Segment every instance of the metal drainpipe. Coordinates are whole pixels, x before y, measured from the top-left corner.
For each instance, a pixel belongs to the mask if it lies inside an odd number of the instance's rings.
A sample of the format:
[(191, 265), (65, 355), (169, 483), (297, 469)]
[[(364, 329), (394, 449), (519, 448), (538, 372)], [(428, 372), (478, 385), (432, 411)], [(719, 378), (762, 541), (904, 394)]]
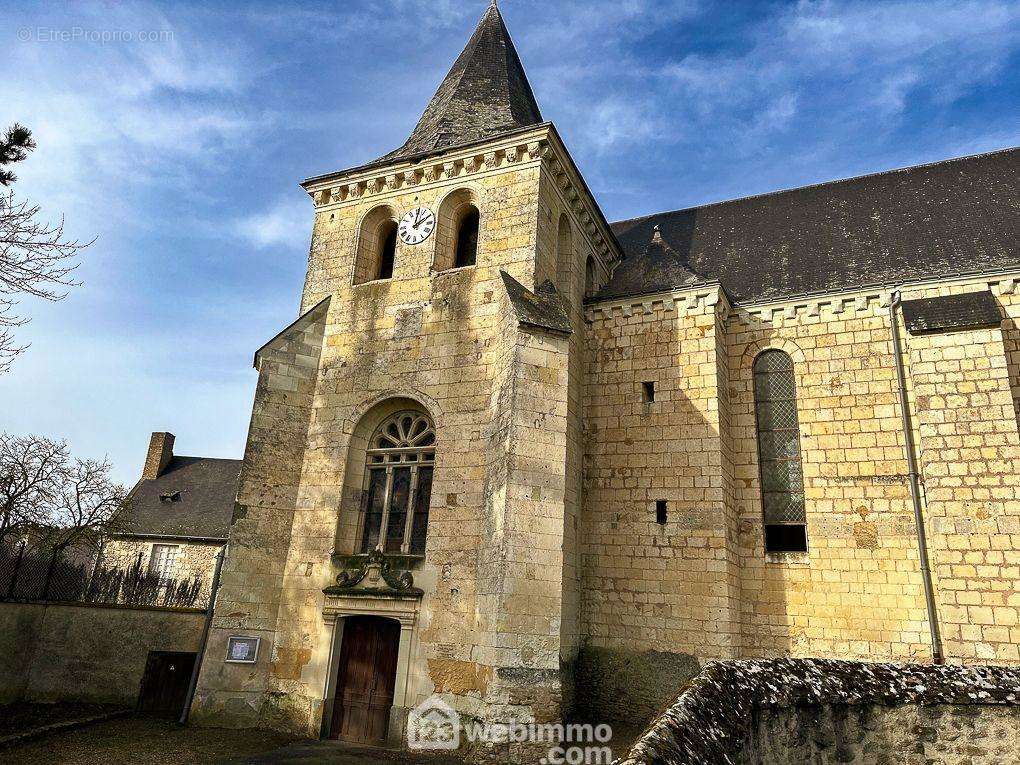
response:
[(217, 555), (211, 587), (209, 603), (206, 612), (203, 630), (188, 688), (184, 705), (178, 722), (182, 725), (186, 724), (190, 713), (190, 709), (196, 690), (200, 669), (203, 661), (212, 620), (222, 564), (225, 555), (226, 545), (223, 545)]
[(898, 392), (911, 495), (917, 536), (920, 568), (923, 582), (932, 647), (933, 663), (944, 664), (944, 658), (928, 555), (926, 535), (920, 495), (919, 474), (916, 460), (910, 414), (908, 404), (905, 372), (903, 364), (896, 309), (901, 302), (900, 294), (897, 289), (892, 295), (890, 306), (890, 321), (895, 363), (898, 381)]

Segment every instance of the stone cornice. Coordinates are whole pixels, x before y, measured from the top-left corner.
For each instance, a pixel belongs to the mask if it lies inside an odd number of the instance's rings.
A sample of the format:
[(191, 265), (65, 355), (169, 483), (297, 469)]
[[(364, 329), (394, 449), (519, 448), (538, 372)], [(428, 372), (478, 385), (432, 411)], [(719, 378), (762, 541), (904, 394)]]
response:
[(544, 147), (548, 142), (548, 127), (540, 128), (480, 144), (451, 149), (441, 154), (428, 156), (416, 162), (401, 161), (391, 165), (385, 165), (322, 176), (305, 181), (302, 185), (315, 204), (316, 208), (356, 202), (364, 198), (400, 190), (406, 191), (417, 186), (466, 177), (487, 171), (539, 162)]
[(864, 289), (818, 294), (776, 301), (740, 304), (735, 306), (731, 314), (734, 320), (745, 326), (758, 323), (775, 324), (818, 318), (824, 314), (849, 318), (853, 315), (869, 314), (888, 309), (894, 292), (898, 291), (907, 296), (921, 297), (938, 288), (959, 288), (972, 287), (989, 290), (998, 295), (1014, 295), (1020, 287), (1020, 271), (1010, 271), (994, 274), (977, 274), (950, 278), (918, 280), (897, 285), (887, 285)]
[(622, 259), (623, 252), (605, 217), (590, 191), (565, 145), (554, 128), (550, 125), (548, 137), (548, 144), (542, 155), (548, 170), (555, 180), (560, 193), (594, 246), (596, 255), (607, 277), (611, 272), (611, 265)]
[[(824, 314), (844, 318), (887, 310), (894, 291), (900, 291), (905, 296), (922, 296), (937, 288), (953, 289), (971, 287), (990, 290), (998, 296), (1020, 294), (1020, 271), (1013, 270), (990, 274), (975, 274), (949, 278), (920, 280), (894, 285), (885, 285), (862, 289), (799, 296), (775, 301), (731, 304), (719, 288), (718, 310), (723, 321), (731, 320), (746, 326), (754, 324), (776, 324), (816, 319)], [(614, 314), (626, 316), (650, 312), (660, 305), (671, 311), (678, 306), (690, 311), (710, 288), (718, 289), (718, 282), (705, 282), (691, 287), (656, 293), (607, 300), (585, 305), (585, 312), (588, 319), (606, 318)]]
[(659, 309), (681, 313), (698, 310), (702, 312), (714, 307), (725, 317), (731, 309), (729, 302), (717, 281), (710, 281), (666, 292), (605, 301), (585, 306), (585, 315), (589, 321), (610, 319), (614, 316), (625, 316), (650, 314)]
[(465, 180), (485, 174), (530, 166), (542, 166), (551, 174), (563, 199), (591, 242), (600, 266), (608, 276), (611, 264), (622, 258), (622, 252), (605, 218), (583, 180), (572, 159), (550, 123), (533, 130), (428, 157), (413, 163), (405, 162), (313, 178), (302, 184), (318, 211), (337, 208), (361, 202), (367, 199), (415, 189), (421, 186)]

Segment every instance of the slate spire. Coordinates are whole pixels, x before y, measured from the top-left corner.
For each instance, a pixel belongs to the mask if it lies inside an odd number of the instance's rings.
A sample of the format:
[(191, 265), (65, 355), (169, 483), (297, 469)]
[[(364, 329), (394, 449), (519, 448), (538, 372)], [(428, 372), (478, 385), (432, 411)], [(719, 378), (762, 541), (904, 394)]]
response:
[(522, 65), (497, 5), (493, 2), (489, 5), (464, 49), (434, 95), (412, 133), (403, 146), (380, 159), (388, 161), (397, 160), (465, 144), (531, 125), (540, 124), (543, 120)]

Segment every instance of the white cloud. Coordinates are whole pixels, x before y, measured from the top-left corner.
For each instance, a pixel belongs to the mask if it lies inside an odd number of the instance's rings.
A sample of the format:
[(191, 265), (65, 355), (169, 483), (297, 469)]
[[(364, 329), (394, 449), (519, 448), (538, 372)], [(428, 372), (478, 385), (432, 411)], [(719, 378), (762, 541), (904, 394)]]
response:
[(242, 145), (254, 131), (255, 118), (247, 112), (239, 95), (247, 83), (244, 62), (227, 45), (217, 46), (190, 32), (188, 19), (182, 16), (172, 21), (152, 5), (129, 4), (100, 6), (81, 5), (38, 21), (36, 28), (59, 29), (77, 26), (87, 30), (154, 30), (165, 34), (161, 40), (108, 42), (39, 40), (12, 43), (7, 50), (7, 68), (20, 74), (0, 79), (0, 100), (8, 117), (31, 127), (39, 147), (19, 166), (17, 192), (40, 203), (44, 210), (66, 212), (69, 227), (87, 237), (103, 232), (113, 219), (121, 225), (144, 219), (134, 213), (133, 197), (149, 185), (180, 186), (182, 193), (194, 187), (194, 174), (211, 165), (224, 145)]
[(312, 209), (310, 201), (302, 194), (280, 199), (274, 206), (267, 210), (237, 219), (231, 227), (233, 231), (257, 248), (283, 247), (302, 247), (307, 246), (312, 217)]
[(775, 130), (786, 129), (800, 104), (823, 110), (833, 125), (851, 126), (880, 116), (888, 125), (908, 107), (911, 98), (923, 91), (945, 104), (969, 92), (974, 84), (994, 78), (1020, 44), (1020, 5), (987, 0), (960, 2), (906, 0), (884, 3), (805, 0), (762, 21), (746, 35), (751, 45), (741, 54), (690, 55), (662, 67), (657, 74), (675, 88), (673, 101), (678, 119), (698, 119), (715, 136), (726, 141), (726, 125), (746, 131), (737, 137), (762, 139), (769, 125)]

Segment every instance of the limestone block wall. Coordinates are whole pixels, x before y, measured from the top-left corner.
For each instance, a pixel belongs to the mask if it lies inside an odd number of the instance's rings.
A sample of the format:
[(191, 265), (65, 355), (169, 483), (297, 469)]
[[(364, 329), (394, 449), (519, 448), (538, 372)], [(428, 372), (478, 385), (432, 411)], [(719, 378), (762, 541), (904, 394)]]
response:
[[(412, 706), (437, 689), (463, 711), (481, 716), (498, 685), (495, 667), (532, 666), (508, 637), (500, 606), (509, 555), (503, 533), (509, 527), (507, 445), (511, 436), (517, 332), (504, 299), (500, 268), (529, 286), (533, 283), (540, 160), (522, 154), (518, 163), (378, 194), (318, 210), (304, 304), (332, 295), (295, 526), (290, 552), (291, 568), (302, 572), (311, 564), (312, 576), (287, 579), (290, 603), (278, 642), (307, 649), (306, 664), (292, 667), (287, 694), (309, 703), (308, 720), (316, 717), (315, 699), (321, 697), (329, 635), (322, 627), (321, 590), (337, 573), (330, 560), (334, 547), (333, 530), (340, 525), (339, 548), (352, 551), (358, 526), (361, 485), (346, 475), (351, 440), (359, 421), (394, 397), (425, 409), (437, 424), (437, 447), (425, 560), (415, 572), (416, 583), (426, 591), (421, 603), (409, 679), (408, 704)], [(433, 264), (447, 259), (436, 248), (454, 239), (439, 232), (418, 247), (398, 244), (393, 279), (350, 286), (350, 267), (361, 218), (382, 203), (400, 212), (420, 204), (438, 210), (447, 196), (467, 187), (471, 189), (481, 211), (477, 263), (472, 267), (434, 272)]]
[(575, 684), (572, 673), (577, 660), (581, 637), (581, 586), (580, 543), (583, 494), (583, 389), (585, 370), (586, 327), (583, 308), (586, 263), (598, 261), (594, 248), (573, 214), (561, 183), (555, 182), (551, 174), (545, 172), (540, 179), (540, 209), (537, 234), (536, 284), (548, 279), (553, 281), (567, 305), (573, 331), (569, 338), (566, 400), (566, 459), (564, 473), (562, 564), (562, 610), (560, 622), (560, 655), (562, 667), (567, 674), (563, 681), (564, 708), (567, 713), (576, 705), (571, 695)]
[[(283, 585), (311, 411), (311, 404), (323, 334), (326, 303), (309, 312), (260, 351), (258, 383), (238, 491), (207, 650), (207, 660), (203, 662), (191, 716), (193, 723), (245, 727), (258, 725), (286, 726), (294, 714), (292, 705), (302, 703), (277, 692), (271, 680), (272, 668), (289, 666), (294, 655), (285, 644), (282, 651), (275, 644), (280, 605), (289, 602)], [(256, 665), (225, 663), (228, 638), (234, 634), (261, 638)], [(307, 705), (301, 720), (306, 723)]]
[(112, 606), (0, 602), (0, 703), (76, 701), (133, 705), (137, 699), (149, 651), (197, 652), (205, 616), (203, 611), (196, 609), (137, 608)]
[[(939, 597), (941, 624), (947, 656), (950, 660), (1020, 662), (1020, 557), (1016, 551), (1020, 538), (1020, 438), (1016, 424), (1013, 394), (1001, 328), (910, 336), (907, 343), (920, 444), (920, 459), (930, 523), (930, 541)], [(999, 295), (1006, 314), (1014, 317), (1019, 308), (1013, 295)], [(958, 290), (940, 289), (940, 295)]]
[[(740, 521), (744, 656), (779, 655), (926, 660), (931, 653), (899, 412), (888, 312), (888, 296), (873, 295), (850, 299), (837, 297), (817, 307), (786, 305), (734, 311), (729, 334), (731, 433), (735, 464), (735, 495)], [(752, 371), (755, 356), (769, 347), (786, 351), (794, 361), (807, 520), (807, 554), (766, 554), (764, 547)]]
[[(891, 344), (887, 293), (825, 300), (811, 306), (790, 304), (734, 314), (731, 336), (731, 391), (734, 450), (742, 459), (737, 486), (741, 516), (745, 655), (772, 654), (927, 659), (931, 653), (908, 486)], [(1018, 477), (1016, 416), (1011, 404), (1017, 378), (1010, 378), (1001, 330), (966, 331), (914, 337), (901, 328), (915, 443), (922, 470), (923, 504), (935, 577), (936, 598), (947, 658), (958, 661), (1016, 661), (1018, 560), (1011, 552), (1017, 540), (1018, 519), (1013, 489)], [(805, 556), (766, 556), (762, 550), (751, 372), (754, 354), (767, 347), (787, 349), (795, 363), (807, 502), (809, 553)], [(990, 289), (997, 294), (1007, 329), (1017, 308), (1005, 281), (966, 281), (915, 288), (904, 294), (909, 298)]]
[[(589, 655), (617, 667), (628, 659), (643, 667), (657, 651), (690, 656), (696, 662), (716, 656), (812, 656), (929, 660), (932, 654), (908, 480), (889, 316), (890, 291), (877, 291), (750, 306), (718, 305), (717, 320), (688, 308), (698, 288), (672, 294), (592, 306), (584, 416), (586, 433), (582, 628)], [(1017, 349), (1015, 279), (1001, 278), (911, 287), (905, 298), (992, 289), (1004, 314), (1002, 329), (913, 336), (900, 326), (917, 455), (922, 469), (923, 506), (933, 564), (938, 615), (949, 660), (1015, 662), (1020, 581), (1015, 485), (1020, 477), (1016, 409), (1020, 363)], [(769, 347), (786, 351), (794, 361), (806, 501), (808, 552), (767, 554), (764, 548), (752, 370), (756, 355)], [(656, 528), (652, 500), (658, 495), (668, 500), (666, 528)], [(656, 403), (640, 403), (640, 385), (647, 380), (656, 381)], [(715, 584), (698, 589), (704, 571), (719, 571)], [(613, 648), (630, 654), (606, 658)]]
[[(620, 653), (613, 663), (657, 661), (677, 687), (687, 678), (676, 674), (677, 668), (694, 668), (701, 657), (734, 656), (739, 648), (735, 521), (726, 501), (730, 493), (730, 455), (724, 448), (718, 390), (720, 369), (726, 370), (725, 355), (720, 356), (719, 289), (712, 285), (679, 299), (592, 311), (588, 338), (589, 348), (584, 400), (586, 450), (583, 525), (583, 626), (589, 657), (605, 662), (613, 651)], [(598, 667), (585, 667), (584, 678), (605, 678), (607, 674)], [(666, 522), (657, 523), (656, 501), (665, 501)], [(642, 383), (654, 383), (654, 401), (646, 402)], [(641, 715), (654, 712), (642, 702)], [(658, 697), (656, 707), (669, 700)]]
[(147, 568), (151, 559), (153, 544), (170, 544), (178, 547), (171, 576), (179, 580), (197, 578), (202, 584), (199, 599), (204, 602), (210, 593), (216, 557), (223, 543), (196, 542), (180, 539), (154, 539), (131, 537), (117, 537), (107, 541), (103, 548), (102, 561), (104, 566), (128, 569), (138, 561), (140, 554), (143, 568)]
[[(425, 557), (413, 565), (415, 585), (425, 591), (416, 610), (408, 649), (405, 703), (411, 707), (436, 691), (465, 715), (478, 718), (529, 715), (555, 719), (562, 709), (561, 659), (578, 643), (576, 626), (561, 637), (562, 621), (576, 621), (577, 576), (567, 532), (573, 533), (579, 492), (580, 416), (569, 404), (571, 339), (522, 329), (506, 297), (500, 269), (532, 289), (541, 273), (540, 221), (557, 218), (544, 210), (564, 191), (542, 183), (551, 161), (546, 142), (519, 137), (518, 143), (448, 156), (424, 169), (388, 172), (384, 184), (372, 179), (345, 184), (341, 192), (318, 193), (303, 311), (330, 297), (321, 319), (321, 342), (312, 350), (266, 350), (242, 477), (240, 517), (235, 518), (225, 579), (232, 593), (217, 610), (218, 639), (241, 629), (263, 637), (263, 654), (254, 668), (211, 668), (203, 676), (196, 705), (211, 711), (204, 719), (244, 723), (245, 717), (318, 736), (335, 635), (323, 615), (325, 586), (333, 583), (340, 565), (334, 553), (350, 554), (356, 550), (363, 486), (359, 450), (384, 412), (407, 406), (427, 411), (436, 426), (436, 455)], [(392, 279), (352, 283), (364, 223), (383, 205), (392, 215), (422, 205), (438, 211), (449, 197), (465, 192), (479, 205), (480, 223), (476, 266), (442, 270), (451, 233), (438, 231), (418, 247), (398, 243)], [(579, 238), (571, 253), (579, 260), (592, 250), (572, 208), (562, 203)], [(270, 436), (275, 437), (276, 462), (267, 463)], [(371, 614), (370, 599), (358, 607)], [(265, 571), (257, 584), (250, 572)]]

